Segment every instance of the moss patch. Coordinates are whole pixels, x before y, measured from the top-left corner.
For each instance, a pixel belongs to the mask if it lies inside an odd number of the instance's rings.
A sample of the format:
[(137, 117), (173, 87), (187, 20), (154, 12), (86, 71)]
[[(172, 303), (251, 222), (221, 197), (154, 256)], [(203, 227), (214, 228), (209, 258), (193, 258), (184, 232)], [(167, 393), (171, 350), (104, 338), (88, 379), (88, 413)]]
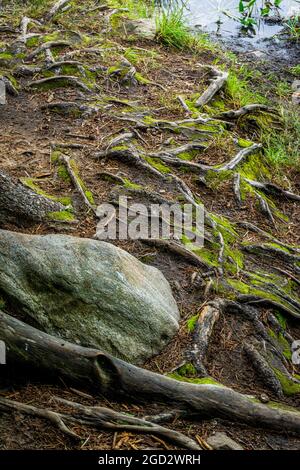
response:
[(187, 324), (187, 328), (189, 332), (193, 332), (196, 326), (197, 320), (198, 322), (199, 314), (197, 314), (193, 316), (189, 319), (188, 318)]
[(56, 221), (69, 222), (75, 221), (75, 218), (73, 214), (69, 211), (59, 211), (57, 212), (50, 212), (47, 214), (47, 218), (50, 220)]
[(284, 393), (285, 395), (290, 396), (300, 393), (300, 384), (298, 384), (294, 382), (285, 375), (279, 370), (275, 368), (273, 370), (281, 385)]
[(70, 206), (72, 205), (72, 201), (70, 197), (64, 197), (66, 196), (59, 197), (55, 197), (57, 196), (50, 195), (43, 190), (37, 185), (35, 180), (31, 178), (21, 178), (21, 182), (26, 186), (35, 192), (35, 193), (45, 197), (56, 202), (60, 203), (65, 206)]

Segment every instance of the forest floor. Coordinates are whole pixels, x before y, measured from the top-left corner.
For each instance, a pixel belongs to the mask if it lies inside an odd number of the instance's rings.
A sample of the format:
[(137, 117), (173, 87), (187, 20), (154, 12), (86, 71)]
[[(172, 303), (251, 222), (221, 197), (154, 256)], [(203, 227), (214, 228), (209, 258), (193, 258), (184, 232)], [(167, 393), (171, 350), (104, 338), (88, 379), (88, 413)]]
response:
[[(195, 50), (174, 50), (153, 39), (144, 39), (126, 30), (129, 13), (105, 9), (95, 11), (97, 2), (73, 2), (70, 9), (44, 24), (30, 23), (29, 33), (37, 33), (22, 44), (17, 41), (17, 29), (24, 16), (42, 18), (44, 11), (33, 12), (23, 7), (5, 9), (0, 19), (0, 70), (18, 90), (16, 96), (8, 95), (7, 105), (1, 106), (0, 125), (0, 168), (40, 193), (71, 200), (74, 215), (73, 223), (63, 220), (22, 227), (2, 223), (1, 228), (34, 234), (65, 233), (81, 237), (95, 237), (97, 220), (91, 212), (87, 211), (59, 159), (60, 154), (68, 155), (74, 160), (91, 202), (97, 206), (124, 194), (133, 202), (151, 203), (157, 198), (177, 202), (182, 196), (170, 174), (178, 176), (190, 189), (195, 199), (203, 204), (210, 220), (215, 221), (203, 248), (195, 254), (204, 262), (202, 267), (175, 253), (167, 245), (163, 249), (141, 241), (114, 242), (143, 261), (160, 269), (169, 281), (181, 312), (180, 330), (176, 337), (159, 355), (148, 362), (145, 367), (162, 374), (175, 374), (181, 380), (198, 380), (194, 373), (185, 375), (180, 369), (193, 342), (193, 326), (203, 305), (217, 297), (241, 298), (246, 295), (257, 295), (264, 301), (257, 308), (259, 319), (284, 355), (289, 380), (277, 373), (283, 393), (279, 401), (300, 409), (300, 367), (292, 364), (289, 338), (300, 339), (299, 307), (300, 202), (275, 191), (269, 194), (252, 186), (249, 181), (270, 182), (290, 193), (300, 194), (299, 163), (299, 108), (291, 103), (291, 83), (295, 78), (292, 68), (283, 70), (279, 81), (264, 63), (241, 64), (235, 55), (227, 54), (205, 41)], [(0, 415), (1, 449), (173, 449), (173, 445), (154, 436), (120, 432), (116, 433), (83, 428), (74, 428), (83, 440), (78, 444), (40, 418), (4, 413)], [(235, 313), (221, 313), (212, 335), (205, 361), (207, 372), (212, 379), (245, 394), (259, 398), (264, 394), (273, 402), (280, 398), (268, 385), (244, 351), (244, 344), (258, 335), (252, 322)], [(62, 406), (53, 403), (53, 395), (92, 405), (101, 405), (140, 416), (157, 414), (166, 407), (162, 404), (152, 405), (116, 401), (116, 397), (95, 397), (92, 390), (77, 390), (59, 377), (55, 381), (17, 369), (12, 373), (1, 366), (0, 395), (25, 403), (62, 410)], [(252, 427), (215, 418), (207, 420), (188, 420), (178, 417), (167, 425), (192, 437), (205, 439), (215, 431), (223, 431), (247, 449), (300, 449), (300, 437)], [(194, 104), (209, 84), (210, 70), (205, 65), (213, 65), (229, 72), (228, 80), (222, 90), (200, 112)], [(245, 158), (232, 170), (216, 172), (209, 170), (204, 176), (184, 163), (191, 162), (219, 168), (252, 143), (262, 143), (263, 147)], [(266, 104), (277, 110), (273, 114), (260, 109), (236, 119), (212, 117), (254, 103)], [(182, 165), (164, 162), (156, 154), (188, 144), (201, 142), (206, 148), (183, 151), (175, 159), (181, 159)], [(30, 82), (59, 75), (76, 77), (83, 86), (75, 86), (66, 79), (31, 86)], [(49, 41), (57, 42), (50, 49), (54, 62), (66, 62), (50, 68), (45, 61), (45, 49), (36, 50)], [(137, 165), (133, 157), (125, 158), (126, 151), (133, 153), (133, 148), (139, 150), (150, 169)], [(178, 122), (196, 118), (200, 115), (214, 119), (206, 124)], [(233, 184), (237, 174), (240, 182), (240, 202)], [(125, 131), (133, 135), (129, 140), (114, 141)], [(220, 234), (223, 238), (224, 258), (220, 261)], [(181, 95), (189, 108), (188, 112), (177, 99)], [(1, 30), (1, 24), (11, 27), (11, 31)], [(250, 223), (262, 230), (251, 230)]]

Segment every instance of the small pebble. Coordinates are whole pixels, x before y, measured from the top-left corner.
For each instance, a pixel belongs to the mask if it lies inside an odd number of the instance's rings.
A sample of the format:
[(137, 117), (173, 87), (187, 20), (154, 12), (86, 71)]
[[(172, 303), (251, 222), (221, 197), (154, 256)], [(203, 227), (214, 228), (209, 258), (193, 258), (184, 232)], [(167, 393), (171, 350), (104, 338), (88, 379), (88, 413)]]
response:
[(260, 396), (260, 401), (263, 403), (268, 403), (270, 400), (268, 396), (266, 394), (262, 393)]

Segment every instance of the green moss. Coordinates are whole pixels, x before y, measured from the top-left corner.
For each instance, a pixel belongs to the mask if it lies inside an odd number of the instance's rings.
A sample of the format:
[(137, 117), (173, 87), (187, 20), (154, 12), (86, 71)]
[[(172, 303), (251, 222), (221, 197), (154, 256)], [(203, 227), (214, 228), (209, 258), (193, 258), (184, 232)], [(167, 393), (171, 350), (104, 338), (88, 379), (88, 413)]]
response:
[(26, 46), (30, 48), (32, 47), (36, 47), (39, 43), (40, 41), (40, 37), (36, 36), (29, 38), (26, 40)]
[(279, 312), (275, 312), (275, 315), (283, 330), (286, 330), (287, 325), (286, 320), (286, 318)]
[(282, 354), (287, 358), (285, 359), (291, 360), (292, 356), (291, 348), (289, 343), (286, 338), (285, 338), (281, 332), (277, 335), (272, 329), (269, 329), (268, 332), (271, 338), (277, 342), (282, 352)]
[(156, 169), (161, 173), (167, 174), (172, 172), (170, 168), (163, 163), (157, 159), (150, 157), (145, 157), (145, 159), (150, 165)]
[(265, 243), (263, 246), (272, 248), (276, 248), (275, 249), (285, 253), (291, 253), (289, 249), (288, 248), (273, 242), (267, 242), (269, 243)]
[(45, 43), (53, 41), (56, 41), (61, 39), (61, 35), (59, 33), (55, 32), (52, 33), (48, 34), (47, 34), (42, 37), (42, 42)]
[(222, 387), (224, 386), (210, 377), (200, 378), (190, 378), (184, 377), (179, 374), (174, 372), (174, 373), (167, 374), (168, 377), (179, 381), (186, 382), (193, 384), (202, 385), (214, 385)]
[(217, 267), (219, 266), (218, 257), (217, 251), (212, 251), (208, 249), (204, 248), (198, 248), (191, 250), (208, 265), (213, 267)]
[(140, 58), (139, 55), (136, 50), (135, 50), (131, 48), (127, 48), (124, 53), (124, 57), (131, 63), (135, 65), (136, 65), (140, 62)]
[(266, 164), (262, 156), (258, 154), (251, 154), (249, 158), (240, 165), (240, 174), (245, 177), (251, 180), (258, 180), (271, 179), (272, 177), (270, 168)]
[(138, 184), (132, 182), (128, 179), (127, 178), (123, 178), (125, 182), (125, 187), (129, 189), (135, 189), (137, 190), (142, 189), (142, 186)]
[(34, 179), (30, 178), (21, 178), (21, 182), (26, 186), (33, 190), (35, 193), (43, 196), (49, 199), (60, 203), (65, 206), (70, 206), (72, 205), (72, 201), (70, 197), (58, 197), (51, 195), (48, 194), (37, 185)]
[(251, 287), (239, 280), (234, 279), (230, 279), (227, 281), (229, 285), (242, 294), (249, 294), (251, 289)]
[(187, 328), (189, 332), (193, 332), (196, 326), (197, 320), (198, 322), (199, 314), (197, 314), (193, 316), (189, 319), (188, 318), (187, 324)]
[(71, 212), (67, 211), (61, 211), (59, 212), (50, 212), (47, 214), (47, 218), (54, 221), (62, 221), (68, 222), (75, 221), (74, 215)]
[(51, 153), (51, 162), (54, 163), (58, 162), (61, 156), (62, 155), (60, 151), (56, 150)]
[[(227, 245), (225, 245), (224, 253), (226, 257), (231, 259), (230, 260), (226, 262), (228, 263), (227, 266), (229, 268), (230, 272), (237, 272), (244, 267), (244, 256), (242, 252), (238, 249), (234, 249), (230, 247)], [(232, 267), (228, 264), (232, 264), (233, 266)]]
[(93, 195), (91, 191), (87, 190), (85, 190), (85, 194), (89, 202), (93, 205), (95, 205), (95, 203)]
[(145, 116), (143, 119), (143, 121), (146, 125), (150, 126), (154, 126), (160, 121), (156, 120), (150, 116)]
[(276, 402), (271, 401), (269, 402), (268, 402), (267, 406), (271, 408), (277, 409), (281, 410), (280, 409), (293, 412), (293, 413), (298, 412), (300, 411), (288, 405)]
[(11, 53), (7, 52), (0, 52), (0, 60), (12, 60), (14, 57)]
[(109, 67), (107, 71), (107, 74), (110, 75), (114, 74), (114, 73), (118, 72), (123, 68), (118, 65), (114, 65), (114, 66)]
[(200, 152), (196, 150), (192, 150), (188, 152), (182, 152), (176, 156), (182, 160), (187, 161), (192, 161), (199, 153)]
[(210, 213), (209, 215), (213, 221), (217, 224), (219, 232), (220, 231), (221, 231), (225, 241), (234, 241), (238, 238), (238, 234), (235, 229), (233, 224), (225, 217), (224, 216), (220, 216), (214, 213)]
[(240, 138), (238, 140), (238, 146), (244, 148), (251, 147), (249, 146), (253, 145), (253, 142)]
[(231, 171), (220, 171), (209, 170), (206, 174), (205, 178), (207, 182), (212, 189), (216, 189), (225, 181), (232, 178), (233, 172)]
[(284, 394), (288, 396), (292, 396), (300, 393), (300, 384), (295, 383), (279, 370), (275, 368), (273, 368), (273, 370), (281, 385), (283, 390)]
[(260, 94), (255, 92), (250, 88), (249, 83), (248, 76), (246, 78), (247, 72), (243, 66), (238, 71), (230, 70), (228, 78), (226, 82), (225, 88), (225, 92), (230, 100), (237, 105), (244, 106), (248, 104), (255, 103), (266, 103), (266, 98)]
[(113, 147), (112, 148), (111, 150), (116, 152), (120, 152), (125, 151), (129, 149), (129, 147), (125, 145), (121, 145)]
[(275, 332), (271, 329), (268, 329), (268, 333), (271, 338), (275, 340), (277, 340), (277, 336)]
[(295, 76), (300, 78), (300, 64), (299, 64), (295, 66), (290, 68), (291, 73)]
[(289, 310), (293, 308), (290, 303), (284, 300), (279, 294), (277, 295), (274, 290), (272, 291), (267, 287), (269, 286), (264, 284), (260, 282), (252, 281), (253, 286), (246, 283), (236, 279), (228, 279), (227, 284), (241, 294), (247, 295), (251, 295), (256, 296), (267, 301), (275, 302), (280, 305), (284, 308), (288, 308)]
[(177, 373), (181, 376), (185, 377), (188, 376), (196, 376), (197, 374), (196, 368), (191, 363), (187, 363), (180, 367), (181, 368), (177, 369)]
[(58, 176), (64, 181), (67, 182), (71, 182), (71, 179), (67, 170), (63, 164), (59, 164), (57, 171)]
[[(70, 86), (70, 84), (69, 80), (65, 79), (57, 79), (59, 80), (48, 81), (44, 83), (36, 84), (32, 87), (35, 89), (43, 91), (47, 91), (59, 88), (66, 88)], [(50, 71), (50, 76), (53, 76), (53, 73), (52, 75)]]
[(138, 72), (135, 75), (135, 79), (141, 84), (146, 85), (152, 82), (148, 79), (144, 77)]
[(63, 75), (76, 76), (78, 73), (78, 66), (74, 65), (63, 65), (61, 68), (61, 74)]
[(84, 192), (86, 197), (90, 203), (90, 204), (95, 205), (95, 203), (93, 195), (91, 191), (87, 189), (87, 188), (84, 182), (80, 177), (78, 168), (74, 160), (70, 160), (70, 164), (78, 182)]

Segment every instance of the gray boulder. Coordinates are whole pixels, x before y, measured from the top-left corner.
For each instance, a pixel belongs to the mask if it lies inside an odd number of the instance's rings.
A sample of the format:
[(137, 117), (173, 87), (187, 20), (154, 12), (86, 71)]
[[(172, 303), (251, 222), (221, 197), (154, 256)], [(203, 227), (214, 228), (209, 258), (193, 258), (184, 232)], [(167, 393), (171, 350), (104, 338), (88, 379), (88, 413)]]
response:
[(127, 34), (129, 35), (133, 34), (138, 37), (142, 39), (150, 40), (154, 40), (156, 36), (156, 24), (155, 19), (151, 18), (149, 19), (138, 19), (132, 20), (132, 19), (125, 21), (125, 29)]
[(100, 348), (120, 358), (136, 364), (141, 364), (148, 358), (158, 353), (171, 339), (178, 329), (179, 312), (168, 282), (160, 271), (155, 268), (145, 265), (123, 250), (105, 242), (62, 235), (33, 236), (0, 230), (0, 292), (16, 306), (31, 323), (46, 332), (85, 346)]

